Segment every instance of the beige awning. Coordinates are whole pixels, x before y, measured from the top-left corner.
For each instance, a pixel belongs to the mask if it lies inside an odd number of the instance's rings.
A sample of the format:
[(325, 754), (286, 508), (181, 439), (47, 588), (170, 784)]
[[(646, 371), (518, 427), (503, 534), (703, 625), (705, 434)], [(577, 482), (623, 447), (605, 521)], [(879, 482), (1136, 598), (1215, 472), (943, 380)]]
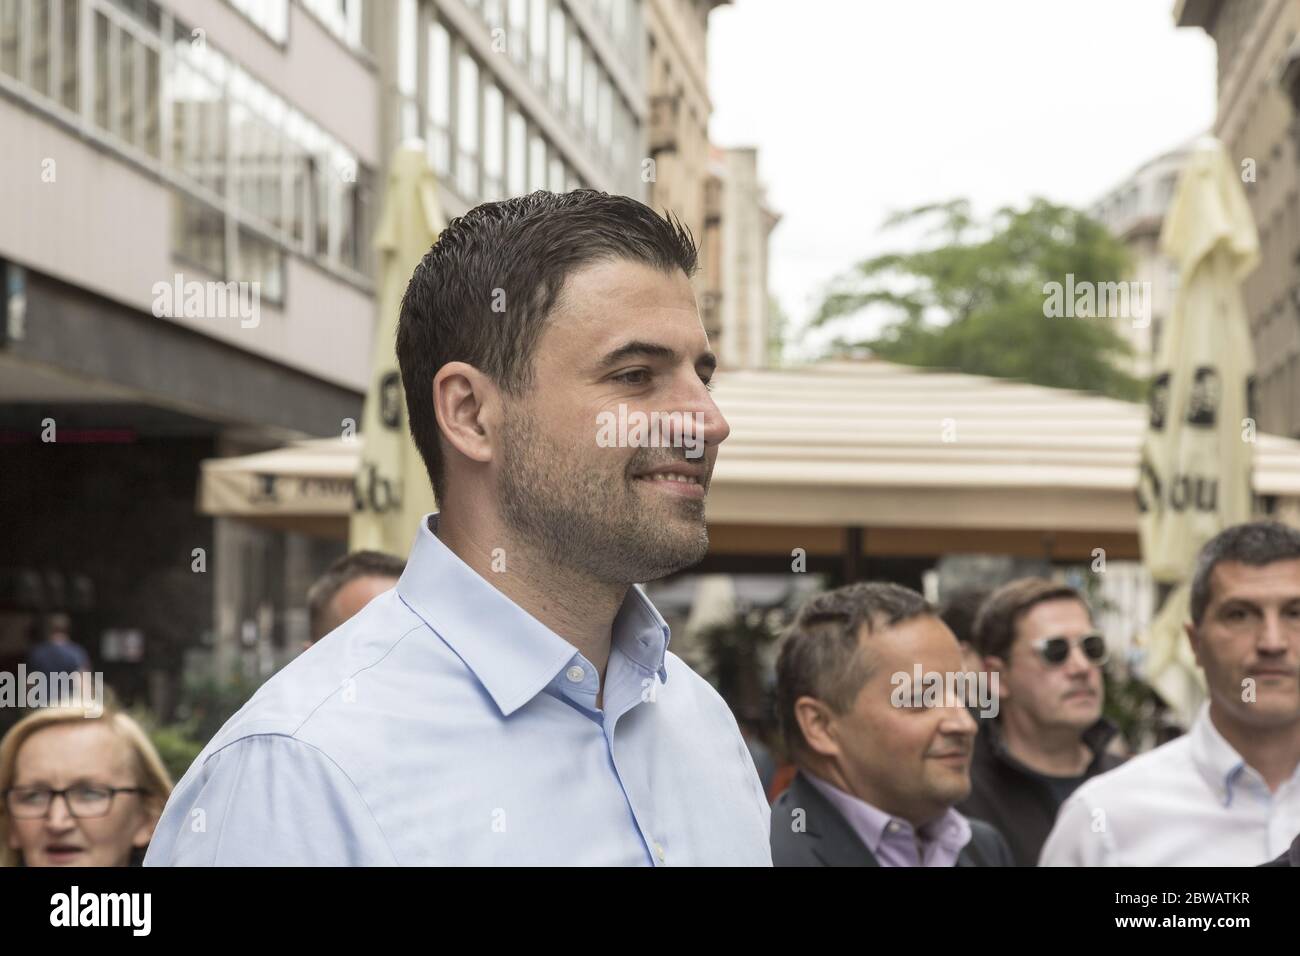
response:
[[(1120, 542), (1136, 556), (1136, 490), (1138, 454), (1147, 416), (1145, 405), (973, 375), (930, 371), (873, 360), (830, 362), (790, 369), (721, 371), (714, 396), (732, 428), (717, 460), (708, 506), (711, 540), (725, 550), (767, 541), (776, 554), (794, 539), (810, 551), (837, 548), (838, 530), (854, 526), (868, 529), (874, 553), (932, 553), (942, 550), (1034, 551), (1045, 533), (1066, 540)], [(204, 462), (201, 507), (205, 514), (311, 516), (347, 521), (358, 445), (338, 439), (302, 442), (274, 452)], [(1257, 444), (1256, 491), (1292, 508), (1300, 498), (1300, 442), (1261, 434)], [(208, 490), (215, 479), (222, 491)]]

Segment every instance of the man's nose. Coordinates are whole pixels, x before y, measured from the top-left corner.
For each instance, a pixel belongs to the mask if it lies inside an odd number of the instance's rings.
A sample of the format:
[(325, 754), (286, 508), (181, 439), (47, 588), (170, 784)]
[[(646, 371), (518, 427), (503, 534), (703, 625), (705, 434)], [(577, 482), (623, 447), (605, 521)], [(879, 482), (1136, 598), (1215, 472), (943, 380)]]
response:
[(675, 395), (676, 405), (671, 411), (680, 411), (683, 416), (684, 444), (701, 444), (705, 446), (715, 446), (726, 440), (730, 432), (730, 426), (715, 402), (710, 391), (692, 370), (684, 388)]
[(1094, 664), (1084, 651), (1082, 643), (1072, 644), (1065, 666), (1070, 675), (1082, 675), (1092, 670)]
[(940, 728), (941, 732), (948, 735), (967, 737), (974, 736), (978, 730), (978, 724), (966, 705), (966, 701), (957, 697), (950, 701)]
[(1263, 624), (1257, 640), (1257, 650), (1262, 654), (1274, 655), (1286, 653), (1289, 648), (1288, 634), (1284, 628), (1281, 618), (1277, 610), (1271, 610), (1265, 615)]

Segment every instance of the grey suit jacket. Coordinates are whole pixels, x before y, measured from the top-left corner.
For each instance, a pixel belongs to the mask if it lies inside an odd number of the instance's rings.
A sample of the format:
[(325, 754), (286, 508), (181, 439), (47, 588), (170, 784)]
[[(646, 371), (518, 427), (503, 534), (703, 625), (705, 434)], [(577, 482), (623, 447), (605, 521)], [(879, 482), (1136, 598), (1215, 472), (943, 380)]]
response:
[[(771, 847), (774, 866), (879, 866), (878, 861), (839, 812), (800, 771), (771, 808)], [(1014, 859), (1006, 841), (994, 827), (982, 821), (969, 819), (972, 832), (971, 840), (958, 855), (956, 866), (1015, 866)], [(793, 826), (795, 809), (804, 810), (802, 831), (798, 833)]]

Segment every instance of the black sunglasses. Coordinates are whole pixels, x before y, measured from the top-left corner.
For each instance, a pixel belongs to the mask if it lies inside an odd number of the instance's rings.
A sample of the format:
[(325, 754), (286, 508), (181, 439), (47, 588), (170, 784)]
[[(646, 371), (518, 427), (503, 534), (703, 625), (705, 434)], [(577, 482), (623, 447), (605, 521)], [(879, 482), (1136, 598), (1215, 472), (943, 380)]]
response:
[(1104, 664), (1108, 656), (1108, 650), (1105, 639), (1101, 634), (1094, 633), (1083, 636), (1076, 642), (1064, 636), (1048, 637), (1035, 642), (1031, 646), (1044, 662), (1051, 666), (1057, 666), (1064, 663), (1069, 656), (1072, 647), (1077, 643), (1082, 649), (1089, 662), (1095, 664)]

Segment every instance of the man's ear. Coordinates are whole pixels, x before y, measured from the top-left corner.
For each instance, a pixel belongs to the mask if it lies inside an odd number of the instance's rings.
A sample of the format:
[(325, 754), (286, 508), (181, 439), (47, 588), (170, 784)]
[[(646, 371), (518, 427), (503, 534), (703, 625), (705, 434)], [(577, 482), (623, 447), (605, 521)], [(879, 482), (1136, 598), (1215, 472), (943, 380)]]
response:
[(812, 752), (824, 756), (838, 756), (841, 750), (837, 740), (834, 713), (824, 702), (809, 696), (804, 696), (797, 699), (794, 706), (794, 714), (803, 736), (806, 745)]
[(451, 362), (442, 366), (434, 377), (431, 387), (434, 410), (438, 426), (445, 440), (462, 455), (474, 462), (485, 463), (492, 461), (495, 428), (500, 415), (500, 392), (489, 377), (473, 366), (463, 362)]
[(1002, 680), (1002, 672), (1007, 669), (1006, 662), (1000, 656), (992, 655), (983, 656), (983, 668), (990, 673), (999, 675), (996, 683), (999, 699), (1006, 699), (1010, 697), (1010, 691), (1006, 681)]

